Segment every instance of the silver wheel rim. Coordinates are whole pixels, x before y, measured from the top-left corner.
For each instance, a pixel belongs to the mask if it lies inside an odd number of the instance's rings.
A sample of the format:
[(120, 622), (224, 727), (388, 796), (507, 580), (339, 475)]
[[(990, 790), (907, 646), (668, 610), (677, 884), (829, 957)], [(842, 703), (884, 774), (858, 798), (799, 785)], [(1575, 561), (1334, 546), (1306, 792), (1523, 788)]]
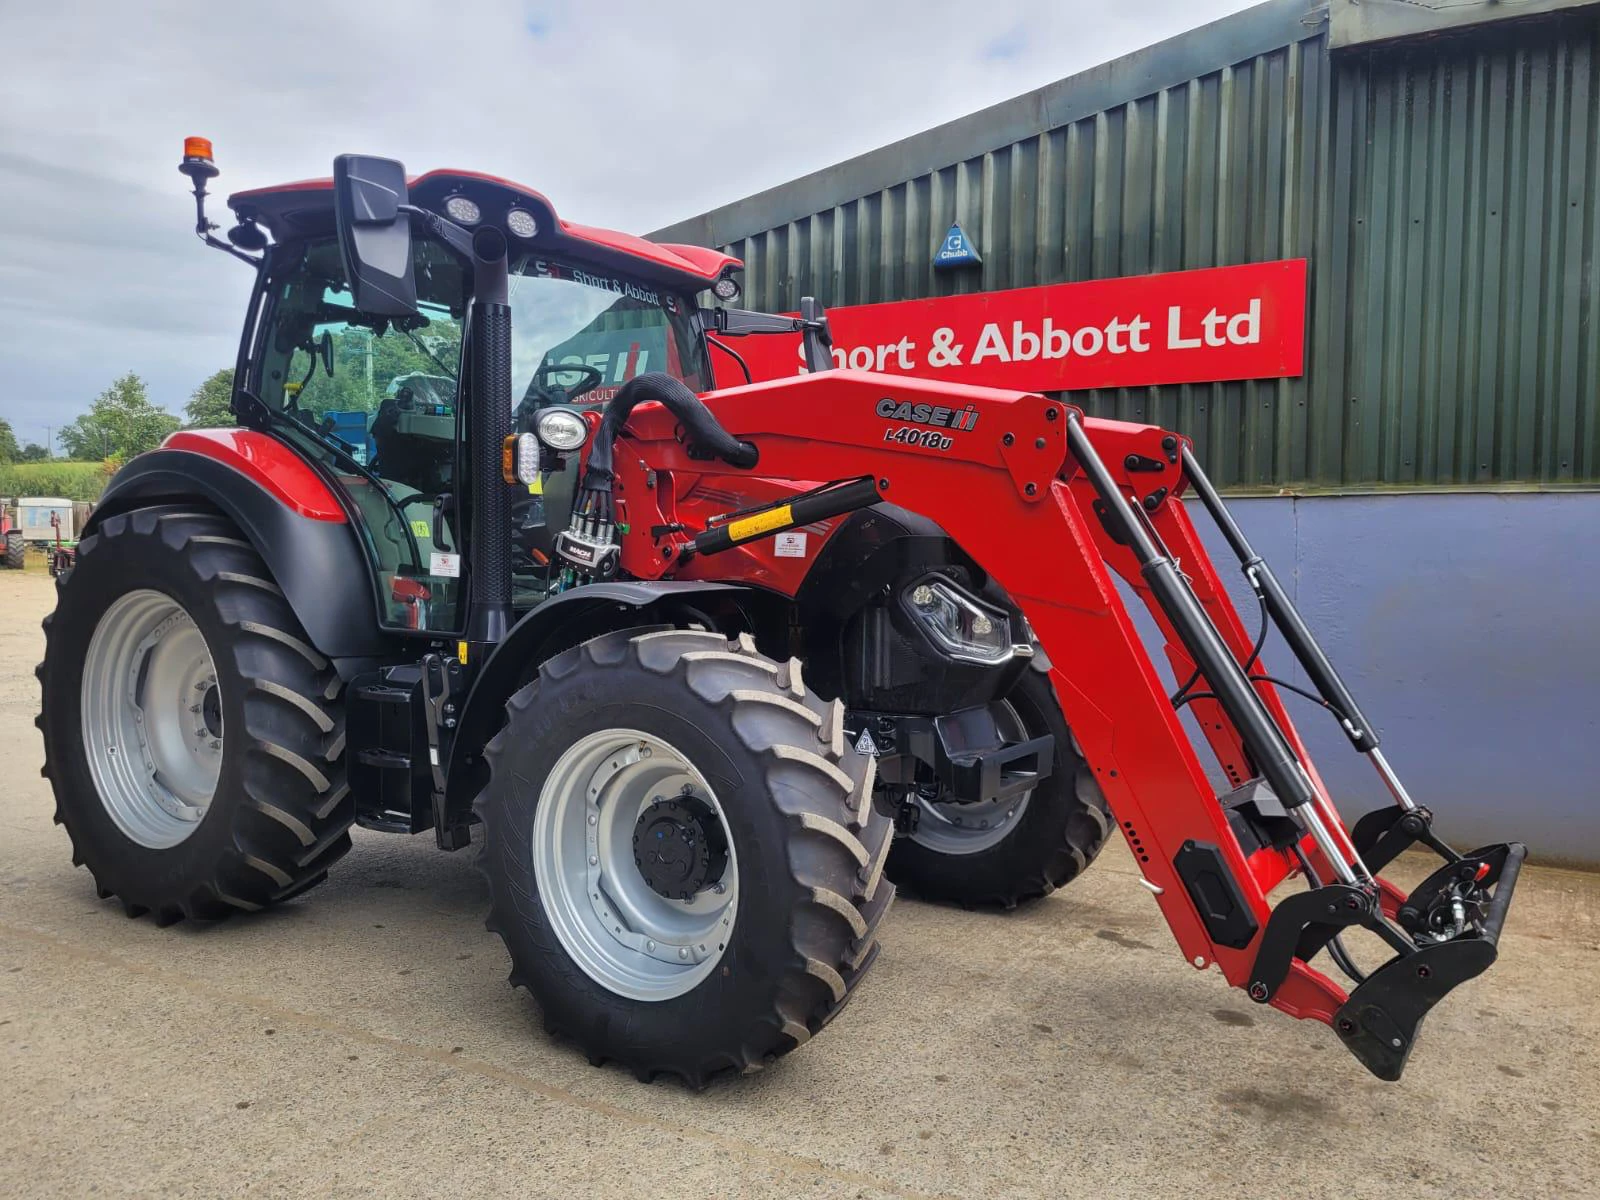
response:
[[(613, 729), (586, 735), (563, 754), (542, 784), (532, 831), (532, 861), (543, 909), (564, 949), (588, 976), (614, 994), (652, 1003), (684, 995), (709, 976), (722, 958), (733, 928), (738, 898), (738, 863), (731, 833), (718, 798), (695, 767), (670, 742), (633, 729)], [(635, 862), (633, 836), (641, 815), (656, 801), (691, 796), (712, 811), (728, 844), (727, 864), (718, 878), (687, 901), (669, 899), (653, 889)]]
[[(1027, 808), (1033, 788), (1012, 797), (969, 804), (917, 798), (920, 816), (915, 832), (910, 835), (913, 842), (940, 854), (969, 855), (992, 849), (1015, 830)], [(1012, 705), (1005, 700), (996, 705), (996, 718), (1001, 734), (1011, 741), (1027, 738), (1026, 727)]]
[(143, 589), (121, 595), (102, 615), (90, 641), (82, 677), (81, 712), (84, 747), (91, 776), (102, 805), (118, 828), (137, 844), (156, 850), (176, 846), (194, 833), (207, 812), (216, 789), (223, 756), (220, 694), (215, 667), (203, 636), (183, 607), (164, 593)]

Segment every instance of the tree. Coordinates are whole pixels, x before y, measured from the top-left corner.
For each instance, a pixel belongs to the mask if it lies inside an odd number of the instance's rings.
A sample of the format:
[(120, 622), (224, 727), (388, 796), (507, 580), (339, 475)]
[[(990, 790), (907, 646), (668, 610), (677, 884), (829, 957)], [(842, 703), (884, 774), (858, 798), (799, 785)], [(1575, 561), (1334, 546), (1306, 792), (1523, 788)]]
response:
[(18, 461), (28, 463), (49, 461), (51, 457), (50, 451), (44, 446), (37, 443), (30, 442), (23, 447)]
[(184, 409), (187, 426), (191, 428), (210, 428), (230, 426), (237, 424), (230, 406), (233, 387), (234, 369), (226, 368), (215, 373), (196, 388)]
[(311, 358), (303, 348), (296, 348), (288, 371), (292, 381), (307, 380), (296, 401), (303, 412), (319, 417), (331, 411), (375, 412), (395, 377), (416, 374), (440, 377), (456, 374), (461, 328), (452, 320), (437, 318), (417, 336), (424, 350), (394, 327), (382, 336), (367, 328), (352, 326), (329, 327), (333, 342), (334, 374), (329, 378), (320, 364), (311, 372)]
[(179, 428), (180, 423), (176, 417), (151, 403), (145, 383), (132, 371), (114, 381), (92, 404), (90, 410), (62, 429), (60, 439), (69, 456), (78, 460), (102, 460), (115, 456), (125, 459), (153, 448), (165, 437)]
[(11, 426), (9, 422), (0, 417), (0, 463), (9, 463), (17, 461), (22, 454)]

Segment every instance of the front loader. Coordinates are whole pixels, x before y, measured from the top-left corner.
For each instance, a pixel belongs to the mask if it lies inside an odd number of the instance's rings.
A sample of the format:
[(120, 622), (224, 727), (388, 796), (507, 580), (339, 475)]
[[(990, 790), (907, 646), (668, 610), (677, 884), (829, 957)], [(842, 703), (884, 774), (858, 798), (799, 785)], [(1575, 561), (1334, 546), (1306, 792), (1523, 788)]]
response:
[[(1458, 853), (1438, 838), (1383, 757), (1375, 731), (1176, 433), (1095, 419), (1051, 398), (831, 368), (826, 315), (809, 299), (796, 319), (699, 306), (700, 294), (737, 299), (736, 259), (566, 223), (531, 189), (467, 171), (407, 177), (397, 162), (343, 155), (329, 179), (235, 194), (226, 242), (204, 215), (210, 144), (191, 138), (182, 168), (195, 183), (198, 234), (257, 272), (236, 373), (237, 430), (183, 432), (125, 466), (103, 496), (48, 623), (41, 724), (60, 819), (103, 894), (163, 922), (260, 908), (311, 888), (349, 847), (349, 826), (433, 835), (443, 850), (481, 842), (494, 928), (552, 1030), (572, 1037), (591, 1058), (692, 1082), (761, 1065), (807, 1041), (838, 1013), (874, 960), (895, 874), (954, 899), (1016, 901), (1072, 878), (1116, 824), (1187, 959), (1293, 1016), (1323, 1020), (1375, 1075), (1397, 1079), (1432, 1004), (1491, 964), (1524, 853), (1516, 842)], [(1355, 748), (1372, 760), (1397, 802), (1346, 829), (1306, 753), (1259, 653), (1270, 621)], [(724, 338), (801, 331), (809, 374), (712, 392), (708, 356)], [(1261, 635), (1251, 638), (1198, 540), (1185, 503), (1192, 496), (1217, 523), (1261, 603)], [(1119, 596), (1118, 577), (1151, 609), (1181, 687), (1169, 695)], [(1376, 874), (1407, 847), (1435, 851), (1441, 867), (1407, 895)], [(1190, 705), (1230, 787), (1218, 795), (1179, 717)], [(1387, 946), (1387, 962), (1363, 975), (1342, 940), (1358, 926)], [(1027, 884), (1017, 884), (1018, 846), (1039, 846)], [(1320, 969), (1324, 954), (1355, 986), (1348, 992)], [(1294, 876), (1303, 884), (1273, 905), (1268, 894)]]

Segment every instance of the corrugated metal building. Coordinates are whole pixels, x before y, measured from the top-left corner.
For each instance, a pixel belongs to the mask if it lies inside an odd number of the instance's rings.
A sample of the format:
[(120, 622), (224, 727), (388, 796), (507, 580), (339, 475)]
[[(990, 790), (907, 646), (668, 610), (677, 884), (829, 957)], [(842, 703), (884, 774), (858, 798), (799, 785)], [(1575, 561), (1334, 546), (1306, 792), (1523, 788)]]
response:
[[(1278, 0), (893, 145), (657, 232), (655, 238), (719, 246), (745, 260), (749, 306), (783, 312), (811, 293), (833, 306), (1300, 257), (1312, 264), (1307, 371), (1301, 379), (1072, 394), (1091, 413), (1166, 424), (1192, 434), (1217, 481), (1234, 487), (1533, 484), (1554, 486), (1600, 481), (1600, 336), (1594, 263), (1600, 230), (1600, 10), (1589, 5), (1458, 32), (1331, 50), (1328, 5)], [(984, 257), (981, 272), (936, 272), (932, 250), (953, 221), (973, 233)], [(1496, 4), (1497, 12), (1524, 12), (1530, 5)]]
[[(746, 304), (788, 311), (807, 293), (835, 306), (1301, 257), (1310, 265), (1306, 370), (1301, 378), (1063, 393), (1093, 413), (1162, 424), (1192, 435), (1214, 478), (1235, 492), (1294, 493), (1236, 505), (1252, 536), (1291, 567), (1304, 606), (1395, 749), (1392, 758), (1471, 835), (1521, 835), (1548, 854), (1600, 862), (1600, 709), (1592, 682), (1600, 663), (1600, 494), (1600, 281), (1600, 9), (1590, 0), (1530, 0), (1433, 6), (1402, 0), (1273, 1), (940, 127), (656, 232), (654, 238), (719, 246), (746, 260)], [(1384, 798), (1336, 733), (1307, 717), (1324, 774), (1356, 811)], [(983, 252), (981, 271), (936, 272), (931, 261), (944, 230), (959, 220)]]

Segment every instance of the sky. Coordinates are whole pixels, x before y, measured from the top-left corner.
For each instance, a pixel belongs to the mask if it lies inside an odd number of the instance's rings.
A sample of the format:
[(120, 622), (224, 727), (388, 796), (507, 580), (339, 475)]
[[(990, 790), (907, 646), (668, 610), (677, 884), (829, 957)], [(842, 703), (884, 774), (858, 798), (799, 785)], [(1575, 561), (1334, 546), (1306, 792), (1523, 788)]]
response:
[(629, 0), (493, 0), (278, 3), (257, 6), (91, 0), (51, 4), (0, 0), (0, 199), (0, 410), (22, 442), (42, 442), (126, 370), (143, 376), (155, 401), (177, 413), (203, 378), (233, 363), (251, 270), (196, 241), (187, 181), (176, 171), (184, 135), (210, 136), (223, 175), (213, 183), (212, 219), (229, 225), (221, 198), (233, 190), (328, 174), (335, 154), (361, 151), (401, 159), (414, 174), (435, 167), (472, 168), (511, 178), (542, 191), (566, 218), (640, 233), (704, 211), (1056, 80), (1247, 6), (1242, 0), (1151, 0), (1110, 6), (1102, 0), (854, 0), (676, 4)]

